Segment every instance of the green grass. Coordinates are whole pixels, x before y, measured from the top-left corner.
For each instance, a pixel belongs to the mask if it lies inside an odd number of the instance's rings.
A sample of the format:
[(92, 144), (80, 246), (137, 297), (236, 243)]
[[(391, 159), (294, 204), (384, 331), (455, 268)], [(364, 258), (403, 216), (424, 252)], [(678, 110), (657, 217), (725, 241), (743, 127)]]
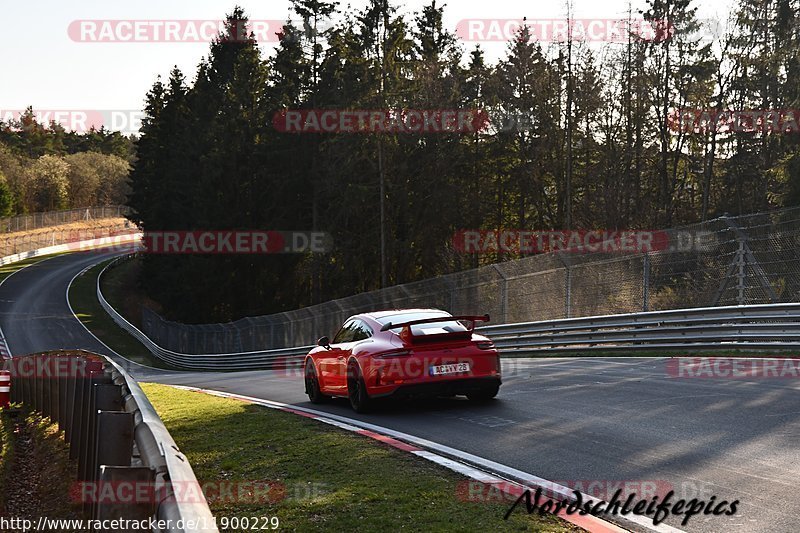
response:
[(94, 266), (75, 279), (69, 291), (69, 300), (74, 312), (84, 325), (107, 346), (121, 355), (137, 363), (158, 368), (172, 368), (151, 354), (143, 344), (117, 325), (102, 307), (97, 299), (96, 290), (96, 280), (100, 272), (110, 260)]
[(120, 314), (137, 327), (141, 328), (141, 309), (144, 296), (138, 289), (137, 284), (140, 273), (140, 257), (121, 261), (103, 275), (102, 286), (103, 293), (107, 300)]
[(503, 502), (490, 504), (461, 501), (457, 495), (458, 484), (466, 479), (437, 465), (364, 437), (292, 414), (241, 402), (154, 384), (142, 384), (144, 390), (201, 482), (234, 481), (276, 482), (285, 486), (287, 497), (274, 503), (209, 502), (216, 517), (278, 516), (281, 530), (298, 531), (352, 531), (384, 533), (390, 531), (537, 531), (560, 532), (581, 530), (559, 519), (515, 512), (507, 522), (502, 517), (511, 504)]

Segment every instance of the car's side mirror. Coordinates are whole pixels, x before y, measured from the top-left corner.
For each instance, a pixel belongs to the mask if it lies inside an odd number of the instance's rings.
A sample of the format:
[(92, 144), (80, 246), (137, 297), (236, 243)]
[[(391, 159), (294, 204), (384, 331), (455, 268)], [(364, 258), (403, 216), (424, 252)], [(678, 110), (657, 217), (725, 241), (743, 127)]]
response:
[(316, 345), (321, 346), (330, 349), (330, 341), (328, 337), (326, 336), (322, 336), (324, 337), (319, 338)]

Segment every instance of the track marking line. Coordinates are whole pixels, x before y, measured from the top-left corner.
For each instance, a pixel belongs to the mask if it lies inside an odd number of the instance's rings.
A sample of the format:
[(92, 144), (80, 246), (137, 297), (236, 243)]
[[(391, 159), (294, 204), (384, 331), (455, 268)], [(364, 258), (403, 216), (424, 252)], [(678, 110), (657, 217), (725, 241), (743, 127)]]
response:
[[(295, 405), (231, 393), (190, 386), (166, 384), (174, 388), (242, 401), (296, 414), (339, 427), (370, 437), (374, 434), (378, 436), (377, 440), (393, 445), (398, 442), (403, 448), (408, 447), (416, 448), (412, 453), (479, 482), (495, 483), (501, 491), (517, 497), (526, 490), (542, 489), (544, 494), (572, 499), (574, 493), (573, 489), (493, 461), (425, 439), (363, 421)], [(629, 531), (618, 525), (593, 515), (568, 515), (563, 508), (557, 516), (590, 532), (605, 533), (618, 533)], [(684, 531), (663, 523), (655, 525), (647, 517), (634, 515), (622, 517), (615, 515), (622, 522), (628, 522), (646, 530), (659, 533), (684, 533)], [(581, 493), (584, 499), (600, 503), (598, 498)]]
[[(0, 328), (0, 360), (11, 359), (13, 355), (8, 344), (1, 327)], [(48, 259), (40, 260), (26, 265), (12, 272), (0, 281), (0, 289), (6, 281), (19, 272), (28, 268), (49, 260), (60, 256), (61, 255)], [(12, 265), (13, 263), (7, 263)]]

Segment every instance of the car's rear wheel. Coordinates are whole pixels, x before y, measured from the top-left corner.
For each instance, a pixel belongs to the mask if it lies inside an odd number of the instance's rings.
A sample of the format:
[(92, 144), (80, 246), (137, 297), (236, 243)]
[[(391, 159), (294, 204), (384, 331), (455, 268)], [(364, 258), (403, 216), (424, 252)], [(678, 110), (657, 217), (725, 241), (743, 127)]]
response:
[(467, 397), (470, 401), (477, 402), (487, 402), (495, 398), (499, 391), (499, 384), (497, 384), (472, 392), (468, 392)]
[(369, 411), (372, 403), (367, 391), (365, 383), (357, 364), (351, 363), (348, 367), (348, 376), (347, 380), (348, 394), (351, 406), (356, 413), (365, 413)]
[(319, 382), (316, 370), (312, 361), (310, 359), (306, 362), (305, 371), (305, 384), (306, 392), (309, 398), (310, 402), (316, 404), (323, 403), (327, 398), (320, 390)]

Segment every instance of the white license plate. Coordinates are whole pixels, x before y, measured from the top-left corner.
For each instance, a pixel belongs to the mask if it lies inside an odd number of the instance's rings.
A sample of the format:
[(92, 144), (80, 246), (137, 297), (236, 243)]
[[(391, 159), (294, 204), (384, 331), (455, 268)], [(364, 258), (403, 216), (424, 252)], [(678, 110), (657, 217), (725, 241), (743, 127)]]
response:
[(450, 364), (435, 366), (430, 366), (430, 374), (434, 376), (441, 375), (453, 374), (462, 373), (467, 373), (470, 371), (470, 367), (469, 363), (458, 363), (456, 364)]

